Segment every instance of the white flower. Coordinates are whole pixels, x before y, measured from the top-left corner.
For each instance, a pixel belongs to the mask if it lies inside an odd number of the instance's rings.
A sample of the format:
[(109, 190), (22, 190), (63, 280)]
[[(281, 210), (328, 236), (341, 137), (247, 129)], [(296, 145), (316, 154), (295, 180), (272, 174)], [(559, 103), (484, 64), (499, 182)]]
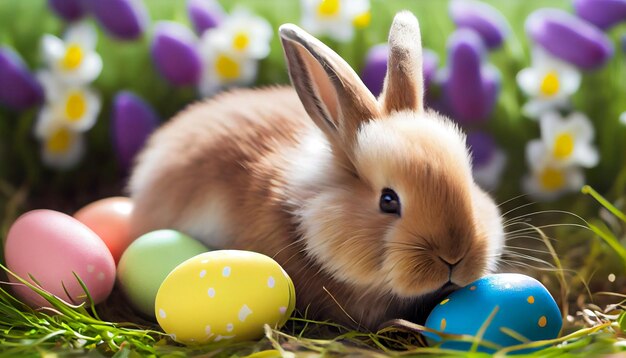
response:
[(522, 182), (523, 190), (532, 197), (536, 199), (549, 200), (553, 200), (568, 192), (575, 192), (580, 190), (584, 184), (585, 180), (584, 174), (581, 168), (573, 166), (564, 168), (559, 168), (551, 166), (545, 162), (540, 166), (533, 169), (530, 174), (525, 177)]
[(39, 114), (35, 126), (35, 134), (42, 135), (43, 128), (50, 126), (50, 122), (59, 122), (60, 126), (68, 128), (73, 131), (82, 132), (91, 129), (95, 124), (101, 108), (101, 100), (98, 94), (90, 88), (85, 85), (60, 83), (53, 75), (48, 72), (41, 72), (36, 75), (42, 84), (45, 92), (46, 102)]
[(220, 52), (225, 52), (232, 53), (233, 56), (243, 57), (249, 59), (262, 59), (268, 56), (270, 51), (270, 44), (273, 33), (272, 28), (268, 21), (261, 17), (255, 15), (244, 9), (236, 9), (219, 27), (209, 30), (203, 35), (204, 41), (211, 43), (211, 46)]
[(202, 76), (199, 86), (199, 91), (202, 97), (210, 96), (224, 88), (240, 86), (247, 86), (253, 84), (256, 78), (258, 67), (258, 62), (257, 60), (238, 57), (226, 52), (218, 52), (211, 50), (209, 45), (204, 44), (204, 40), (200, 48), (203, 57), (204, 67)]
[(506, 165), (507, 159), (505, 153), (499, 149), (495, 149), (488, 162), (480, 166), (473, 166), (473, 176), (475, 180), (483, 189), (490, 190), (494, 190), (498, 188), (503, 171)]
[(44, 35), (42, 41), (42, 45), (44, 57), (49, 67), (55, 75), (65, 82), (73, 84), (84, 84), (92, 81), (99, 76), (102, 70), (102, 58), (94, 51), (97, 40), (97, 34), (93, 26), (83, 22), (69, 26), (63, 40), (55, 36), (48, 34)]
[(340, 42), (346, 42), (351, 40), (354, 35), (354, 27), (363, 28), (369, 25), (371, 19), (370, 4), (370, 0), (302, 0), (302, 17), (301, 24), (304, 29), (317, 36), (326, 35)]
[(580, 86), (581, 80), (581, 73), (574, 67), (564, 62), (558, 60), (552, 57), (543, 50), (536, 47), (533, 51), (533, 63), (532, 67), (521, 70), (517, 75), (517, 82), (522, 91), (531, 98), (523, 107), (522, 110), (525, 115), (532, 118), (537, 118), (547, 111), (566, 107), (569, 102), (569, 98), (577, 91)]
[(85, 147), (84, 138), (82, 133), (76, 132), (65, 126), (60, 121), (50, 121), (41, 126), (35, 135), (41, 140), (41, 154), (43, 161), (47, 166), (59, 169), (67, 169), (72, 167), (77, 164), (84, 154)]
[(557, 112), (549, 112), (541, 116), (540, 121), (541, 139), (530, 141), (527, 145), (527, 158), (533, 163), (544, 161), (550, 162), (550, 166), (560, 168), (576, 165), (588, 168), (593, 167), (599, 162), (599, 155), (597, 150), (592, 143), (594, 136), (594, 128), (590, 121), (584, 114), (577, 112), (571, 114), (566, 118), (562, 118)]
[(230, 48), (224, 48), (221, 36), (215, 36), (214, 30), (208, 30), (203, 35), (200, 41), (199, 50), (203, 63), (202, 75), (199, 86), (199, 91), (202, 96), (209, 96), (214, 94), (224, 88), (236, 86), (245, 86), (250, 85), (255, 82), (258, 66), (258, 60), (241, 55), (237, 53)]

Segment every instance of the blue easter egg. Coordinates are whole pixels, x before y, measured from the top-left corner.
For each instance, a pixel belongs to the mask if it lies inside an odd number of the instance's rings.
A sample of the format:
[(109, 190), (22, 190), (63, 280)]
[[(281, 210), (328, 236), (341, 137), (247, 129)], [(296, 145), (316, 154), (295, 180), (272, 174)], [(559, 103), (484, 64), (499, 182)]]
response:
[[(545, 287), (538, 281), (526, 275), (506, 273), (486, 276), (451, 294), (435, 307), (427, 319), (425, 326), (431, 329), (450, 334), (476, 336), (491, 314), (492, 318), (481, 339), (503, 347), (522, 344), (520, 336), (530, 341), (553, 339), (557, 337), (562, 325), (561, 313), (554, 299)], [(471, 342), (449, 339), (442, 343), (441, 348), (467, 351), (473, 346)], [(425, 336), (432, 341), (439, 342), (443, 339), (436, 334), (426, 332)], [(477, 351), (493, 353), (495, 349), (480, 345)], [(527, 353), (532, 350), (524, 349), (513, 353)], [(515, 334), (507, 333), (509, 330)]]

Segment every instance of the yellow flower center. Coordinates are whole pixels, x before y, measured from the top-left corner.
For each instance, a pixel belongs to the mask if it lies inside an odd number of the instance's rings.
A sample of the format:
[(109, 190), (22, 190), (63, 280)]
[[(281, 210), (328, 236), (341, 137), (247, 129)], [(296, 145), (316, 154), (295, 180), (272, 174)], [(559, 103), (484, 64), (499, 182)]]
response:
[(228, 80), (232, 80), (236, 79), (240, 77), (240, 65), (235, 60), (228, 56), (223, 54), (217, 56), (215, 64), (215, 68), (218, 75), (223, 79)]
[(74, 44), (70, 44), (67, 48), (64, 56), (61, 62), (62, 67), (67, 70), (74, 70), (80, 66), (84, 57), (84, 53), (81, 47)]
[(318, 14), (323, 17), (330, 17), (338, 15), (340, 10), (340, 0), (322, 0), (317, 9)]
[(557, 190), (561, 188), (565, 185), (565, 178), (563, 172), (553, 168), (546, 168), (539, 174), (539, 180), (542, 187), (547, 191), (553, 191)]
[(86, 111), (87, 107), (87, 102), (84, 94), (77, 91), (72, 91), (67, 98), (65, 109), (67, 118), (72, 122), (77, 121), (83, 117)]
[(571, 133), (564, 132), (566, 133), (560, 133), (556, 138), (554, 143), (553, 154), (555, 158), (562, 160), (568, 158), (572, 153), (574, 149), (574, 138)]
[(361, 29), (365, 28), (370, 24), (371, 20), (371, 12), (367, 11), (355, 17), (353, 21), (353, 25), (357, 28)]
[(241, 51), (245, 50), (248, 46), (250, 41), (249, 36), (244, 32), (237, 32), (233, 39), (233, 47), (237, 50)]
[(543, 78), (540, 85), (540, 91), (542, 95), (550, 97), (558, 93), (560, 87), (560, 83), (558, 73), (555, 71), (549, 71)]
[(46, 150), (53, 154), (60, 154), (64, 153), (68, 151), (71, 145), (73, 138), (72, 132), (66, 128), (62, 127), (53, 132), (46, 142)]

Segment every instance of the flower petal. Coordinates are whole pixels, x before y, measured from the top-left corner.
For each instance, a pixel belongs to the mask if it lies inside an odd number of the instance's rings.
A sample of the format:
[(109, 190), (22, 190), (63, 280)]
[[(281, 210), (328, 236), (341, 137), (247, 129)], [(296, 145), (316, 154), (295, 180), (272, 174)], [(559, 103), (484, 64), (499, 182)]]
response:
[(361, 77), (364, 83), (374, 96), (378, 97), (382, 91), (387, 69), (387, 64), (389, 51), (389, 47), (387, 43), (384, 43), (373, 46), (367, 53), (365, 61), (365, 65), (361, 73)]
[(111, 132), (114, 146), (117, 157), (123, 169), (128, 170), (132, 167), (134, 159), (145, 143), (150, 134), (156, 129), (159, 123), (158, 116), (152, 107), (142, 99), (133, 93), (128, 91), (121, 91), (115, 97), (113, 103), (113, 110), (111, 122), (112, 128)]
[(48, 0), (48, 5), (51, 10), (58, 16), (67, 21), (74, 21), (78, 20), (84, 16), (86, 12), (83, 4), (84, 0)]
[(496, 149), (490, 161), (486, 164), (477, 168), (473, 168), (473, 176), (476, 182), (485, 190), (494, 190), (498, 188), (502, 175), (504, 169), (506, 168), (507, 158), (502, 150)]
[[(175, 22), (159, 22), (155, 27), (155, 31), (151, 48), (151, 52), (152, 58), (159, 72), (169, 81), (175, 85), (181, 86), (185, 85), (196, 84), (200, 77), (202, 69), (202, 64), (200, 56), (197, 46), (197, 39), (193, 33), (187, 28)], [(205, 31), (205, 35), (212, 32), (214, 30)]]
[(14, 51), (7, 47), (0, 47), (0, 104), (7, 106), (16, 110), (23, 110), (36, 105), (42, 102), (44, 95), (43, 88), (37, 80), (30, 72), (21, 57)]
[(529, 37), (553, 55), (577, 66), (584, 69), (594, 69), (604, 65), (613, 54), (613, 45), (606, 35), (596, 27), (562, 10), (544, 8), (534, 11), (527, 19), (525, 27)]
[(63, 91), (63, 85), (59, 81), (58, 77), (53, 75), (50, 71), (43, 71), (43, 70), (36, 73), (36, 77), (39, 82), (42, 86), (45, 94), (45, 99), (47, 103), (55, 103), (61, 95)]
[(105, 1), (89, 1), (90, 9), (91, 12), (105, 30), (112, 36), (122, 40), (131, 40), (139, 38), (142, 34), (149, 20), (146, 8), (141, 0), (107, 0)]
[(43, 138), (47, 137), (49, 133), (51, 128), (59, 123), (59, 119), (55, 115), (53, 108), (49, 105), (43, 105), (38, 114), (33, 129), (33, 133), (36, 138)]
[(529, 141), (526, 145), (526, 160), (533, 173), (540, 169), (544, 167), (549, 160), (548, 155), (548, 150), (544, 142), (538, 139)]
[(43, 34), (41, 42), (41, 46), (44, 59), (50, 67), (56, 68), (58, 66), (58, 62), (65, 54), (65, 44), (62, 40), (55, 36), (48, 34)]
[(538, 95), (540, 82), (540, 77), (535, 68), (524, 68), (517, 74), (516, 79), (518, 85), (523, 92), (528, 96), (534, 96)]
[(187, 12), (196, 33), (196, 34), (201, 35), (207, 30), (220, 26), (226, 17), (226, 15), (220, 4), (214, 0), (189, 0), (187, 4)]
[(574, 0), (573, 3), (575, 11), (578, 16), (604, 30), (608, 29), (617, 24), (626, 20), (626, 0)]
[(72, 25), (68, 28), (64, 36), (64, 40), (66, 44), (75, 44), (80, 46), (85, 52), (94, 50), (96, 46), (97, 42), (97, 33), (94, 27), (89, 23), (83, 21)]
[(61, 170), (66, 170), (75, 166), (83, 157), (85, 150), (85, 141), (82, 134), (73, 132), (70, 131), (71, 135), (69, 146), (67, 151), (62, 153), (54, 153), (48, 150), (47, 151), (46, 139), (43, 140), (41, 152), (43, 163), (49, 167)]
[(452, 34), (448, 41), (448, 61), (449, 71), (447, 77), (442, 85), (446, 103), (453, 114), (453, 118), (461, 123), (473, 123), (486, 120), (493, 109), (499, 90), (499, 75), (494, 66), (490, 67), (483, 65), (486, 50), (482, 41), (474, 31), (462, 29)]
[(466, 143), (472, 157), (472, 163), (473, 167), (482, 167), (491, 161), (496, 149), (496, 144), (494, 138), (490, 135), (484, 132), (479, 131), (469, 132), (466, 138)]
[(460, 28), (468, 28), (477, 32), (485, 42), (488, 48), (492, 49), (500, 47), (510, 31), (508, 23), (502, 13), (493, 7), (484, 2), (471, 0), (452, 0), (449, 5), (450, 15), (454, 23)]
[(570, 96), (577, 92), (580, 87), (582, 76), (580, 72), (574, 69), (568, 68), (562, 68), (560, 74), (561, 87), (561, 91), (565, 96)]
[(549, 111), (542, 114), (539, 119), (539, 124), (540, 128), (541, 138), (548, 148), (552, 148), (555, 138), (563, 129), (565, 122), (562, 118), (558, 112), (553, 111)]
[(594, 167), (599, 163), (600, 157), (597, 149), (588, 143), (579, 143), (575, 149), (574, 157), (576, 158), (576, 162), (581, 166), (586, 168), (590, 168)]
[(580, 112), (573, 112), (567, 117), (567, 121), (570, 127), (580, 141), (587, 143), (591, 142), (595, 136), (595, 129), (593, 125), (587, 116)]

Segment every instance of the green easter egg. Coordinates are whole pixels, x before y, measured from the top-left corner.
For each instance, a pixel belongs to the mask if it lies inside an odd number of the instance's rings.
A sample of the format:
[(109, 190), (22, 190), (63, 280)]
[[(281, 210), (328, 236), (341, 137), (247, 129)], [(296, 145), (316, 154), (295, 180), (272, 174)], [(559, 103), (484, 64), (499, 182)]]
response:
[(118, 279), (123, 290), (134, 307), (147, 316), (154, 317), (154, 303), (159, 287), (170, 272), (181, 263), (190, 258), (210, 250), (198, 241), (177, 231), (171, 230), (158, 230), (146, 234), (138, 238), (124, 251), (119, 262), (117, 270)]

